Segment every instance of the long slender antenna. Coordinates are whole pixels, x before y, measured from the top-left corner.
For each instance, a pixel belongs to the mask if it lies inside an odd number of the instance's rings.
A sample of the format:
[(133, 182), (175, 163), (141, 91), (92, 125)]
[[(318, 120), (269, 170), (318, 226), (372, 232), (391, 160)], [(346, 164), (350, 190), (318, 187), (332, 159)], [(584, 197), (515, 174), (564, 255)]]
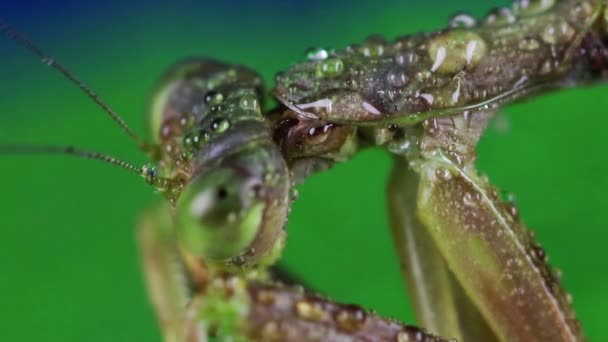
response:
[(134, 140), (138, 143), (140, 149), (145, 152), (149, 152), (150, 149), (147, 143), (131, 130), (122, 117), (117, 113), (108, 105), (93, 91), (84, 83), (80, 80), (69, 70), (33, 43), (23, 34), (14, 29), (4, 21), (0, 20), (0, 32), (3, 32), (6, 36), (40, 57), (43, 63), (53, 68), (78, 87), (101, 108)]
[(38, 154), (46, 154), (69, 155), (87, 159), (99, 160), (103, 162), (117, 166), (137, 174), (143, 177), (147, 183), (157, 187), (167, 180), (157, 177), (155, 168), (149, 164), (139, 167), (111, 156), (102, 153), (89, 151), (71, 146), (48, 146), (26, 145), (0, 145), (0, 155), (15, 155)]

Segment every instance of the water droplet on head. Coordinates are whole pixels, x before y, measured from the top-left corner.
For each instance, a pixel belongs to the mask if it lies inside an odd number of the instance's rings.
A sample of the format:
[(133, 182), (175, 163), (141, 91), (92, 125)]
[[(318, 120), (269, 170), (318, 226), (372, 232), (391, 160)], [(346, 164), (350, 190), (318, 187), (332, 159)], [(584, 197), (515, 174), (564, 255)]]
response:
[(222, 103), (224, 98), (223, 94), (215, 91), (210, 91), (205, 94), (204, 100), (206, 104), (211, 105), (216, 105)]
[(552, 8), (555, 4), (555, 0), (516, 0), (513, 5), (513, 9), (516, 15), (523, 16), (530, 16), (540, 14)]
[(327, 59), (329, 56), (329, 54), (327, 50), (322, 48), (309, 48), (306, 52), (306, 58), (311, 61), (318, 61)]
[(383, 56), (385, 52), (385, 48), (386, 42), (383, 37), (378, 35), (374, 35), (367, 38), (359, 48), (360, 53), (367, 57), (376, 57)]
[(450, 18), (449, 23), (449, 27), (452, 28), (471, 28), (475, 26), (476, 24), (476, 19), (471, 15), (467, 13), (458, 13)]
[(222, 133), (226, 131), (230, 126), (230, 125), (229, 121), (223, 118), (216, 118), (211, 121), (211, 128), (214, 132), (218, 133)]
[(336, 57), (332, 57), (327, 59), (320, 62), (317, 67), (317, 74), (323, 77), (335, 77), (340, 75), (344, 70), (344, 65), (342, 60)]
[(246, 95), (241, 98), (240, 103), (241, 108), (245, 109), (246, 110), (256, 111), (256, 112), (260, 110), (259, 106), (259, 102), (257, 98), (254, 96), (250, 95)]
[(196, 148), (200, 148), (206, 140), (207, 133), (203, 131), (200, 131), (198, 132), (192, 136), (192, 146)]

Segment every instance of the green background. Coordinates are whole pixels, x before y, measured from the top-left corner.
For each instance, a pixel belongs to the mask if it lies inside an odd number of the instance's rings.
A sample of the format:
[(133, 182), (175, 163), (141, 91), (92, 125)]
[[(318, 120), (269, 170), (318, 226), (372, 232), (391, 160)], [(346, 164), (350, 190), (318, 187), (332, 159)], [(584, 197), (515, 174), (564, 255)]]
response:
[[(134, 222), (140, 210), (161, 199), (140, 180), (128, 173), (97, 163), (64, 157), (1, 157), (0, 162), (0, 341), (159, 341), (159, 332), (145, 292), (134, 236)], [(389, 37), (442, 27), (450, 14), (465, 9), (480, 17), (489, 8), (508, 1), (375, 1), (293, 2), (247, 1), (171, 3), (154, 2), (125, 5), (115, 1), (88, 7), (74, 2), (8, 5), (0, 13), (73, 70), (119, 112), (139, 132), (147, 132), (143, 118), (150, 90), (157, 77), (171, 64), (187, 56), (204, 55), (249, 65), (261, 72), (270, 85), (274, 73), (303, 58), (303, 51), (310, 46), (342, 47), (375, 32)], [(504, 108), (488, 131), (479, 148), (479, 166), (498, 186), (515, 194), (523, 217), (547, 250), (552, 264), (563, 270), (565, 288), (573, 294), (575, 307), (590, 340), (608, 340), (606, 325), (608, 234), (605, 223), (608, 163), (606, 134), (608, 98), (606, 85), (592, 88), (565, 90)], [(384, 152), (370, 150), (326, 173), (313, 177), (300, 187), (300, 198), (295, 204), (288, 224), (289, 240), (282, 264), (312, 287), (341, 301), (358, 303), (407, 322), (414, 322), (389, 237), (384, 189), (391, 161)], [(0, 142), (72, 144), (110, 153), (136, 163), (145, 161), (128, 138), (93, 104), (75, 88), (15, 44), (0, 39)]]

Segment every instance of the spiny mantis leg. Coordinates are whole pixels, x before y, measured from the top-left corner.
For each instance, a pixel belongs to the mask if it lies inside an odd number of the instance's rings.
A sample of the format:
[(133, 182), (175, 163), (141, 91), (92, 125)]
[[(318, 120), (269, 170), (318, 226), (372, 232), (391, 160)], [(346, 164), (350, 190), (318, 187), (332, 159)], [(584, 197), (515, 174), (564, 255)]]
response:
[[(191, 299), (191, 295), (194, 284), (187, 275), (186, 265), (180, 255), (172, 224), (168, 205), (157, 205), (143, 213), (138, 221), (137, 233), (143, 267), (148, 288), (149, 295), (164, 337), (164, 341), (169, 342), (192, 341), (207, 341), (206, 336), (200, 334), (186, 309)], [(205, 280), (200, 278), (199, 283)]]
[(475, 146), (490, 116), (488, 112), (468, 112), (456, 116), (435, 119), (426, 125), (420, 141), (420, 152), (418, 158), (412, 158), (410, 164), (420, 177), (417, 193), (417, 208), (418, 216), (462, 288), (481, 313), (490, 327), (502, 341), (576, 341), (584, 339), (581, 329), (568, 299), (547, 263), (545, 254), (519, 219), (513, 206), (505, 203), (499, 198), (497, 190), (488, 183), (487, 179), (479, 176), (475, 168)]
[(419, 220), (416, 213), (416, 199), (419, 182), (418, 175), (410, 169), (406, 160), (399, 158), (395, 158), (393, 169), (387, 188), (390, 219), (394, 243), (399, 257), (403, 275), (413, 302), (419, 324), (427, 329), (443, 336), (449, 336), (459, 341), (496, 341), (497, 339), (450, 273), (444, 260), (428, 232)]
[(448, 341), (418, 328), (382, 318), (355, 305), (345, 305), (305, 292), (300, 286), (287, 286), (267, 280), (268, 276), (263, 270), (215, 270), (178, 252), (178, 247), (175, 243), (168, 207), (162, 206), (146, 212), (140, 219), (138, 233), (146, 277), (152, 301), (163, 330), (165, 341), (207, 341), (212, 335), (222, 341), (230, 339), (234, 341), (341, 341), (422, 341), (435, 342)]

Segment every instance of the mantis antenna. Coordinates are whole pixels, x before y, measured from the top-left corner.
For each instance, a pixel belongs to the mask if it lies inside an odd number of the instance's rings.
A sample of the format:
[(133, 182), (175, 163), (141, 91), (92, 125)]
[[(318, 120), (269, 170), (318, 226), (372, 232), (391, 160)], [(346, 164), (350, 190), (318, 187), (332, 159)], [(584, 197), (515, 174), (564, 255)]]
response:
[(108, 105), (90, 88), (83, 82), (76, 77), (72, 72), (49, 55), (39, 47), (33, 43), (23, 34), (17, 31), (0, 19), (0, 32), (4, 33), (9, 38), (17, 42), (17, 43), (41, 58), (42, 62), (56, 70), (79, 88), (101, 108), (119, 125), (126, 134), (138, 143), (139, 149), (145, 152), (150, 152), (152, 148), (130, 128), (121, 116), (117, 113)]
[(132, 164), (102, 153), (85, 150), (71, 146), (48, 146), (26, 145), (4, 145), (0, 144), (0, 155), (15, 155), (38, 154), (45, 154), (68, 155), (86, 159), (98, 160), (127, 170), (137, 174), (143, 177), (147, 183), (156, 187), (160, 190), (164, 189), (171, 180), (157, 176), (155, 167), (149, 164), (138, 167)]

